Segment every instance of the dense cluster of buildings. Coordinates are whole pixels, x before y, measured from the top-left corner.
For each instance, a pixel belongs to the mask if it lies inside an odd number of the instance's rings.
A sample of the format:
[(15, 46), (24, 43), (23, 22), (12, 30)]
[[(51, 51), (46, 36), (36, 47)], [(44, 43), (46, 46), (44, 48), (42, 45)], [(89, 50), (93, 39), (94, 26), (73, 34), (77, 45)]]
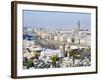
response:
[(65, 29), (52, 29), (52, 30), (48, 28), (41, 28), (27, 27), (23, 29), (23, 62), (24, 68), (46, 68), (63, 67), (67, 67), (84, 66), (90, 66), (91, 64), (91, 32), (87, 29), (82, 30), (80, 27), (80, 23), (78, 20), (78, 27), (77, 25), (76, 29), (69, 30)]

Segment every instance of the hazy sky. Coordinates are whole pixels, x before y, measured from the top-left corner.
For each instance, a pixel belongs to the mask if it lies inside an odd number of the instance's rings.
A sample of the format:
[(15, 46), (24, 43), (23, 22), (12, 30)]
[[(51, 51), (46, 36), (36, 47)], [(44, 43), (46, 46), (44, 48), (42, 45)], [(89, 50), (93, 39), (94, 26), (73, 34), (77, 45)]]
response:
[(35, 10), (31, 11), (27, 10), (23, 10), (23, 26), (26, 27), (39, 27), (54, 28), (73, 28), (77, 27), (78, 23), (78, 21), (80, 21), (81, 27), (85, 27), (90, 29), (91, 25), (91, 14), (87, 13), (73, 13), (63, 12), (59, 12), (45, 11), (33, 11)]

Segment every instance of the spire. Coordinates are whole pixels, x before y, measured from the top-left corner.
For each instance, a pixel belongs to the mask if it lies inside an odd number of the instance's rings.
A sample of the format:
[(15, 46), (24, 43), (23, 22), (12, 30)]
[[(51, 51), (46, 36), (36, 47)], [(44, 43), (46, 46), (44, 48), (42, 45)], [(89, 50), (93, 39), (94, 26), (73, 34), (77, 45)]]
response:
[(78, 19), (78, 31), (80, 31), (80, 21)]

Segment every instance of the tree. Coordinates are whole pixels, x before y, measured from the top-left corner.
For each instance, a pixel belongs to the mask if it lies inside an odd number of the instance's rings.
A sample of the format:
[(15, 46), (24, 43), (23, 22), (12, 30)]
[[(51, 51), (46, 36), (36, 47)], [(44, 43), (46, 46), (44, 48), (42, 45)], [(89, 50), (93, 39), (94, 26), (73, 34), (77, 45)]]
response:
[(57, 55), (54, 55), (50, 57), (52, 61), (52, 64), (55, 68), (56, 66), (56, 61), (59, 61), (59, 59)]
[(26, 66), (27, 64), (27, 69), (29, 69), (29, 68), (34, 66), (32, 60), (31, 59), (26, 62), (27, 63)]
[(76, 49), (73, 49), (69, 51), (69, 57), (71, 58), (72, 56), (73, 60), (73, 66), (75, 62), (75, 58), (78, 52)]

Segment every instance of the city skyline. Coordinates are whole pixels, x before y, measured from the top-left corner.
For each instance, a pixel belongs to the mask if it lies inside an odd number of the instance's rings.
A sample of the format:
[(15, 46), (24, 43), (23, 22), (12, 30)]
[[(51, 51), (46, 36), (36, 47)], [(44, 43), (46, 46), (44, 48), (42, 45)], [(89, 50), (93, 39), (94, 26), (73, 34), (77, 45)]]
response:
[[(23, 23), (24, 21), (23, 28), (23, 69), (38, 69), (61, 68), (74, 67), (78, 67), (91, 66), (91, 30), (90, 32), (91, 26), (91, 15), (88, 13), (82, 14), (84, 13), (76, 13), (62, 12), (38, 11), (24, 11), (23, 14)], [(72, 28), (71, 30), (69, 29)]]
[(77, 22), (78, 23), (79, 20), (80, 22), (80, 26), (81, 28), (85, 28), (90, 30), (91, 28), (91, 14), (89, 13), (78, 13), (66, 12), (62, 12), (48, 11), (36, 11), (32, 10), (34, 11), (28, 10), (23, 10), (23, 27), (40, 27), (53, 29), (58, 28), (56, 29), (63, 28), (69, 29), (69, 28), (71, 29), (76, 27), (78, 26)]

